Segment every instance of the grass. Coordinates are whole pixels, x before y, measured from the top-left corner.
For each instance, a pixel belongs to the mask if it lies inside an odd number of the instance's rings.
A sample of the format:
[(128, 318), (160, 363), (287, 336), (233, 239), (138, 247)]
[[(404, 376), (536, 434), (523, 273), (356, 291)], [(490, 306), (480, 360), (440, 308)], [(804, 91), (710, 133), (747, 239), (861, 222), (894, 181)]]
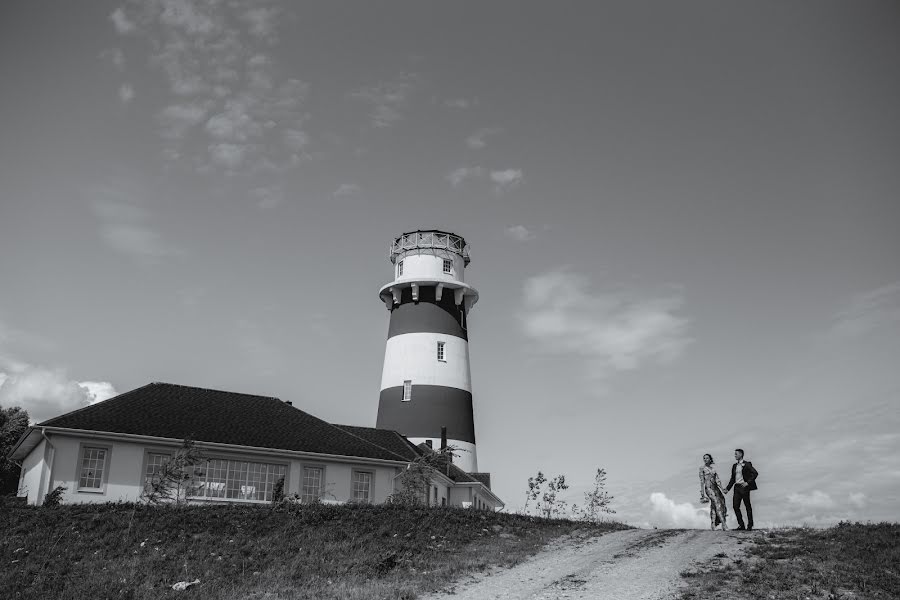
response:
[[(100, 505), (72, 505), (49, 508), (0, 505), (0, 599), (107, 599), (138, 600), (180, 597), (202, 600), (373, 599), (411, 599), (422, 593), (442, 589), (470, 573), (517, 564), (551, 540), (565, 534), (596, 535), (626, 526), (612, 523), (594, 525), (509, 514), (446, 508), (409, 508), (390, 506), (283, 505), (275, 508), (222, 505), (175, 507), (152, 507), (136, 504), (108, 504)], [(173, 583), (200, 579), (200, 583), (180, 593), (172, 589)]]
[(730, 558), (723, 554), (718, 555), (704, 569), (684, 571), (680, 574), (689, 584), (681, 596), (682, 600), (714, 598), (776, 600), (839, 600), (855, 598), (880, 599), (900, 598), (900, 523), (854, 524), (845, 522), (828, 529), (813, 529), (803, 528), (774, 530), (765, 535), (758, 533), (748, 537), (746, 557)]

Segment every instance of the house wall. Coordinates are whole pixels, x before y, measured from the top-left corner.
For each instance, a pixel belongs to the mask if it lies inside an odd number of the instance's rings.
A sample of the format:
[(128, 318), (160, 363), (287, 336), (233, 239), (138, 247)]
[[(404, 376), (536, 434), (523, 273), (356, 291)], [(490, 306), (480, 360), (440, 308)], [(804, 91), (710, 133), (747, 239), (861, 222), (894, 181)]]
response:
[[(179, 444), (164, 445), (94, 439), (87, 437), (55, 434), (50, 437), (53, 448), (52, 459), (44, 459), (49, 452), (43, 440), (23, 461), (24, 472), (20, 495), (27, 495), (29, 504), (39, 504), (47, 490), (61, 485), (67, 488), (62, 497), (63, 503), (138, 501), (143, 488), (147, 452), (175, 452)], [(372, 474), (372, 503), (384, 503), (393, 491), (396, 467), (390, 466), (345, 463), (326, 460), (301, 459), (241, 451), (206, 450), (201, 450), (206, 458), (219, 458), (285, 465), (285, 495), (299, 494), (304, 466), (324, 467), (324, 501), (345, 502), (350, 499), (353, 471), (364, 471)], [(107, 452), (103, 483), (99, 491), (78, 490), (81, 467), (82, 453), (84, 446), (106, 448)], [(236, 500), (214, 499), (215, 502), (232, 502)]]
[(26, 497), (28, 504), (37, 504), (39, 500), (44, 499), (40, 487), (42, 476), (48, 469), (45, 459), (46, 445), (46, 441), (41, 441), (34, 449), (22, 462), (22, 468), (17, 496)]
[(468, 507), (472, 500), (472, 489), (469, 487), (454, 487), (449, 489), (450, 495), (450, 504), (454, 506), (459, 506)]

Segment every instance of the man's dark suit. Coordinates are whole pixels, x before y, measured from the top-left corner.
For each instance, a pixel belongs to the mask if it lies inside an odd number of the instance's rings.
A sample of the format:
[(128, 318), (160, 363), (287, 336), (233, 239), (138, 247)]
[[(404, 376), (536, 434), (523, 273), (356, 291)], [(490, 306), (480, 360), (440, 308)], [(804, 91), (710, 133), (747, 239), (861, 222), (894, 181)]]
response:
[(734, 487), (733, 502), (733, 507), (740, 529), (745, 527), (740, 507), (742, 501), (747, 511), (747, 528), (753, 529), (753, 520), (752, 507), (750, 499), (750, 491), (758, 489), (755, 480), (759, 474), (749, 461), (744, 461), (743, 467), (741, 472), (744, 481), (748, 485), (735, 487), (736, 481), (736, 468), (738, 463), (732, 464), (732, 471), (730, 480), (726, 488), (726, 493)]

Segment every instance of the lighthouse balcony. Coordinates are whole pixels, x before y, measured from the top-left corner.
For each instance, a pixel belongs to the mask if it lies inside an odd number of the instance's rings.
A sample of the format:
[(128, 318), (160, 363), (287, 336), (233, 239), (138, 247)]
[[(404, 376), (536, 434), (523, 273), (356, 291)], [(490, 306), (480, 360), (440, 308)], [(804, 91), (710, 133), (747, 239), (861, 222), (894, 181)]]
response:
[(452, 295), (454, 304), (463, 307), (467, 311), (478, 301), (478, 291), (473, 287), (460, 281), (444, 279), (406, 279), (400, 278), (382, 287), (379, 292), (379, 296), (389, 311), (395, 305), (400, 304), (404, 295), (404, 291), (408, 289), (413, 301), (418, 301), (421, 288), (433, 288), (436, 302), (441, 302), (445, 296)]

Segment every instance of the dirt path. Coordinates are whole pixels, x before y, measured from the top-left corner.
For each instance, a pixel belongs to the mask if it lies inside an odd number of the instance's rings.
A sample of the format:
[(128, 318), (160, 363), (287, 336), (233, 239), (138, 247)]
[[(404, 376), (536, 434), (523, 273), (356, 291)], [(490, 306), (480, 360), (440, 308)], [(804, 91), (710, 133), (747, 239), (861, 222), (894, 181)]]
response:
[(750, 537), (745, 534), (694, 530), (629, 530), (616, 532), (585, 540), (570, 540), (555, 544), (518, 566), (475, 578), (441, 594), (429, 596), (426, 600), (492, 600), (496, 599), (541, 600), (569, 599), (652, 600), (673, 598), (681, 584), (680, 572), (709, 561), (722, 552), (731, 557), (741, 554), (740, 540)]

